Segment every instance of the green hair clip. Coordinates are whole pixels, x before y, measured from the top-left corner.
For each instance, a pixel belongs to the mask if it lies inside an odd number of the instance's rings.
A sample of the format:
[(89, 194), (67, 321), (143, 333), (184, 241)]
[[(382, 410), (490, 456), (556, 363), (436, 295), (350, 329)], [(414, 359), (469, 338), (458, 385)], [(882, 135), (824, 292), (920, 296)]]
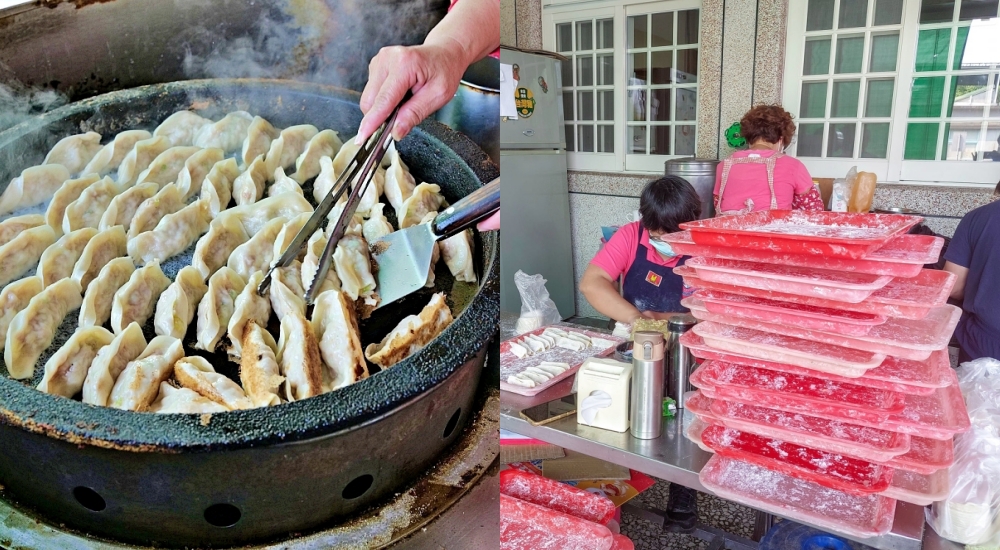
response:
[(725, 131), (725, 135), (728, 145), (737, 149), (744, 147), (747, 143), (745, 138), (741, 134), (740, 122), (735, 122)]

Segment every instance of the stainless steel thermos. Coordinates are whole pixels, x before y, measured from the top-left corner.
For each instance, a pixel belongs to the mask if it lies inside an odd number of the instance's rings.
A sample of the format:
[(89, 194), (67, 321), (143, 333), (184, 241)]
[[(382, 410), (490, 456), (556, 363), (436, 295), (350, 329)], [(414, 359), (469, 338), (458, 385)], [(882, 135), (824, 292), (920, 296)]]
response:
[(692, 328), (698, 322), (692, 315), (675, 315), (668, 320), (669, 343), (668, 341), (669, 357), (667, 371), (667, 380), (666, 395), (675, 401), (678, 409), (684, 408), (684, 394), (694, 389), (689, 381), (689, 377), (694, 367), (694, 360), (689, 350), (682, 344), (678, 340), (680, 336)]
[(630, 429), (633, 436), (640, 439), (653, 439), (659, 437), (662, 432), (663, 411), (662, 412), (665, 375), (664, 370), (665, 343), (663, 333), (642, 331), (634, 333), (633, 364), (631, 390)]

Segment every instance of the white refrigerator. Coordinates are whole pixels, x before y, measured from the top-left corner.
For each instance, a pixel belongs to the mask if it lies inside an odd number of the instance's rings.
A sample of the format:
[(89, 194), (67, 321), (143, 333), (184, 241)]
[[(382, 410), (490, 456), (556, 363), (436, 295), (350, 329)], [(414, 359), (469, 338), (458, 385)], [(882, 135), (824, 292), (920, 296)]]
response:
[(517, 99), (518, 118), (501, 119), (500, 130), (501, 145), (500, 166), (503, 183), (501, 198), (502, 221), (501, 236), (501, 310), (520, 314), (520, 296), (514, 282), (514, 275), (519, 269), (529, 275), (540, 274), (547, 280), (546, 286), (562, 317), (567, 318), (576, 315), (574, 272), (560, 68), (558, 57), (503, 48), (501, 52), (501, 63), (515, 66), (514, 75), (517, 81), (514, 92)]

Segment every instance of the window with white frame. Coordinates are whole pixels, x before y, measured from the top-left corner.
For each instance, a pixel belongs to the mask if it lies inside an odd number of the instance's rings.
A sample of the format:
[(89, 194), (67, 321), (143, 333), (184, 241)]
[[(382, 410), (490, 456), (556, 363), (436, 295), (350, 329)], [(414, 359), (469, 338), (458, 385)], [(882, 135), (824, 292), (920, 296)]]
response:
[(851, 166), (876, 173), (880, 181), (994, 184), (1000, 177), (1000, 153), (997, 149), (1000, 132), (1000, 35), (999, 0), (806, 0), (790, 3), (786, 52), (784, 106), (797, 117), (798, 131), (791, 152), (799, 157), (816, 177), (842, 177)]
[(629, 4), (619, 1), (556, 4), (543, 6), (543, 46), (570, 58), (561, 65), (567, 149), (570, 169), (619, 171), (662, 172), (664, 160), (695, 154), (698, 88), (698, 50), (700, 42), (700, 0), (672, 0), (654, 3)]

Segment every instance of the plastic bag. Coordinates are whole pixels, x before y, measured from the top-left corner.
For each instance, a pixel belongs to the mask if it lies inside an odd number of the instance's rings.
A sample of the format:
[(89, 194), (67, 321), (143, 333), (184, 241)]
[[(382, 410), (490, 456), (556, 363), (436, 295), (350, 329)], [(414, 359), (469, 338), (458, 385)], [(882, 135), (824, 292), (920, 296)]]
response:
[(520, 294), (522, 303), (521, 315), (516, 324), (515, 331), (518, 335), (561, 321), (562, 317), (544, 285), (547, 281), (540, 274), (528, 275), (519, 269), (514, 276), (516, 286)]
[(962, 364), (958, 371), (960, 386), (964, 394), (972, 426), (971, 430), (955, 437), (955, 460), (949, 471), (950, 491), (947, 499), (933, 504), (926, 512), (928, 522), (941, 537), (963, 544), (1000, 544), (1000, 361), (989, 358), (983, 358)]
[(870, 172), (859, 172), (852, 190), (851, 197), (848, 204), (848, 212), (865, 213), (869, 212), (872, 204), (876, 186), (877, 178), (875, 174)]

